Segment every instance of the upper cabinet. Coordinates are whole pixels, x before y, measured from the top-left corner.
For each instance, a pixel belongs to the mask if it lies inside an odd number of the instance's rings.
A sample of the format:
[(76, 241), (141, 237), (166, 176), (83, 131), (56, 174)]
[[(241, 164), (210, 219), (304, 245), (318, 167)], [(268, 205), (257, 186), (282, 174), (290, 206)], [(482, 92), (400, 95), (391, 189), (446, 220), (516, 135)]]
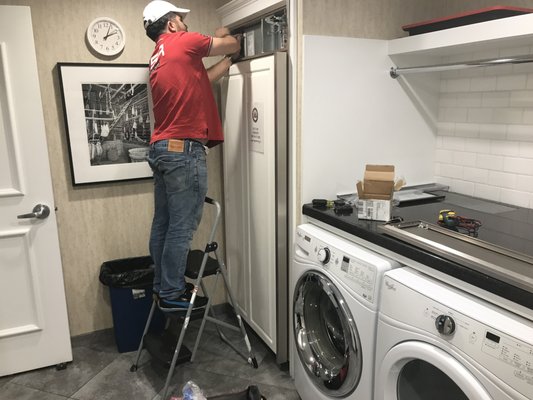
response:
[(233, 0), (223, 6), (217, 9), (217, 12), (221, 18), (223, 26), (234, 28), (238, 26), (243, 25), (265, 14), (281, 8), (285, 6), (286, 2), (282, 0)]
[(232, 35), (238, 34), (242, 35), (242, 42), (240, 58), (248, 58), (261, 56), (278, 51), (287, 51), (289, 33), (288, 28), (287, 11), (285, 5), (285, 1), (273, 1), (269, 0), (253, 1), (245, 1), (239, 0), (230, 2), (217, 10), (223, 21), (224, 26), (228, 26), (231, 30)]

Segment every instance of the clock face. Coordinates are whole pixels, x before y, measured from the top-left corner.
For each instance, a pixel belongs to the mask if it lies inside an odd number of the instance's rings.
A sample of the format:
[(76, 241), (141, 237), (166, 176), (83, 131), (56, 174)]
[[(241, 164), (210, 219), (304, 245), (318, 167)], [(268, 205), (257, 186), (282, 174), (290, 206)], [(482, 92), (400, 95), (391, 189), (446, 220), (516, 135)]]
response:
[(92, 21), (89, 25), (87, 31), (87, 40), (92, 49), (93, 49), (100, 54), (108, 56), (112, 56), (121, 52), (125, 45), (125, 33), (119, 23), (110, 18), (105, 17), (101, 17)]

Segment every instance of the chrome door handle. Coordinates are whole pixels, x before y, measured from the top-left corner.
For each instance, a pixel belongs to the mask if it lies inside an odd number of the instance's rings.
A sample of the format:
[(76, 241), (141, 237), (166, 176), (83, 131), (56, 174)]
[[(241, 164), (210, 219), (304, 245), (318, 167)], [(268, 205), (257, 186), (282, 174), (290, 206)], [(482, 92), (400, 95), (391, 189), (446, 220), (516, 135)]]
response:
[(50, 209), (47, 205), (41, 204), (37, 204), (33, 209), (31, 213), (19, 215), (16, 217), (19, 219), (25, 219), (32, 218), (43, 219), (47, 218), (50, 214)]

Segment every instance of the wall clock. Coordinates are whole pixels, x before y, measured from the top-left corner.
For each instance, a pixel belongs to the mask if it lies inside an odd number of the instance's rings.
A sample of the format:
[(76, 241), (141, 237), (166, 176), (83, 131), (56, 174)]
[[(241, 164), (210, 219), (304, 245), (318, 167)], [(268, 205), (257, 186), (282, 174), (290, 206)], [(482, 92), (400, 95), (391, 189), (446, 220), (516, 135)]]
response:
[(99, 54), (106, 56), (114, 56), (121, 52), (124, 48), (126, 39), (124, 30), (119, 23), (112, 19), (107, 17), (100, 17), (93, 20), (89, 25), (87, 31), (87, 40), (90, 47), (92, 49)]

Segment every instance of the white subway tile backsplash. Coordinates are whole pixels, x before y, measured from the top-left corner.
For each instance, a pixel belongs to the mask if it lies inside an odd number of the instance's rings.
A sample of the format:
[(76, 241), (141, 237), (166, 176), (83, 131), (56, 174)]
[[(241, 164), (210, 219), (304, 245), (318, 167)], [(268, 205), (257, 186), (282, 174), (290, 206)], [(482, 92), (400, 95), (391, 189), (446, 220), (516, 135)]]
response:
[(449, 164), (453, 163), (453, 158), (454, 152), (450, 150), (437, 149), (436, 151), (435, 158), (436, 162), (445, 163)]
[(514, 156), (519, 156), (519, 142), (512, 142), (500, 140), (492, 140), (490, 146), (490, 153), (495, 155)]
[(466, 167), (465, 167), (463, 171), (463, 176), (464, 180), (476, 183), (487, 183), (488, 181), (488, 176), (489, 172), (485, 169)]
[(436, 183), (438, 183), (446, 186), (451, 187), (452, 181), (450, 178), (443, 177), (436, 173), (435, 179)]
[(444, 93), (440, 96), (439, 101), (439, 107), (443, 108), (446, 107), (456, 107), (457, 105), (457, 94), (453, 93)]
[(517, 178), (516, 174), (508, 173), (497, 171), (489, 171), (488, 178), (488, 184), (502, 188), (515, 189), (516, 185)]
[(457, 70), (458, 74), (458, 77), (465, 78), (470, 78), (479, 77), (483, 76), (483, 68), (479, 68), (477, 67), (475, 68), (470, 68)]
[(519, 147), (519, 155), (522, 157), (529, 158), (533, 158), (533, 143), (531, 142), (520, 142)]
[(496, 90), (497, 82), (496, 77), (486, 77), (482, 77), (472, 78), (470, 82), (470, 91), (475, 92), (481, 92), (492, 91)]
[(470, 123), (491, 123), (493, 118), (493, 110), (490, 108), (468, 108), (467, 111), (467, 116), (468, 114), (467, 121)]
[(529, 73), (528, 76), (527, 80), (526, 89), (533, 89), (533, 73)]
[(454, 136), (455, 132), (455, 123), (451, 122), (438, 122), (437, 125), (437, 134), (440, 136)]
[(533, 159), (529, 159), (510, 157), (504, 157), (504, 166), (503, 171), (518, 174), (533, 175)]
[(485, 169), (490, 170), (494, 170), (499, 171), (503, 170), (504, 161), (504, 157), (500, 156), (484, 154), (478, 154), (477, 159), (476, 167)]
[(510, 101), (511, 93), (507, 91), (503, 91), (501, 92), (497, 92), (475, 93), (482, 95), (482, 107), (507, 107), (510, 105)]
[(474, 167), (476, 164), (476, 159), (477, 155), (476, 153), (464, 152), (454, 152), (453, 155), (453, 164), (461, 166), (465, 166)]
[(533, 176), (529, 175), (530, 176), (524, 175), (518, 175), (517, 178), (516, 184), (516, 188), (517, 190), (526, 192), (533, 193)]
[(454, 93), (458, 92), (462, 92), (469, 91), (470, 89), (470, 84), (471, 80), (468, 78), (459, 78), (455, 79), (448, 79), (446, 85), (446, 91)]
[(493, 108), (492, 122), (499, 124), (514, 124), (519, 123), (522, 119), (523, 110), (520, 108)]
[(529, 108), (533, 107), (533, 90), (517, 90), (512, 92), (511, 91), (510, 100), (510, 106), (513, 107), (529, 107)]
[(458, 123), (456, 124), (455, 125), (455, 130), (454, 132), (455, 136), (462, 137), (466, 137), (475, 138), (479, 136), (479, 124), (467, 123)]
[[(450, 79), (454, 79), (460, 77), (460, 71), (458, 70), (446, 70), (448, 71), (444, 71), (440, 72), (440, 76), (441, 80)], [(442, 61), (442, 63), (447, 63), (447, 61)]]
[(500, 65), (484, 68), (485, 70), (484, 72), (485, 76), (502, 76), (509, 75), (513, 73), (513, 68), (512, 64), (500, 64)]
[[(533, 208), (533, 63), (515, 64), (441, 72), (440, 77), (441, 91), (439, 101), (435, 158), (435, 181), (449, 186), (452, 191), (496, 201)], [(533, 45), (499, 51), (494, 49), (481, 52), (451, 56), (442, 62), (478, 60), (533, 54)]]
[(507, 139), (517, 141), (533, 141), (533, 125), (509, 125), (507, 132)]
[(462, 151), (464, 150), (465, 143), (465, 139), (463, 138), (451, 137), (447, 136), (443, 136), (440, 144), (440, 148), (449, 150)]
[(524, 112), (523, 116), (522, 121), (524, 124), (533, 124), (533, 110), (531, 109), (525, 109)]
[(466, 122), (467, 118), (468, 108), (449, 107), (444, 108), (439, 108), (439, 121), (448, 122)]
[(528, 74), (533, 72), (533, 64), (531, 63), (521, 63), (519, 64), (514, 64), (513, 67), (513, 73), (518, 74)]
[(475, 184), (474, 192), (474, 196), (477, 197), (486, 199), (494, 201), (500, 201), (500, 195), (501, 189), (498, 187), (489, 185), (481, 184)]
[(478, 107), (482, 106), (482, 99), (483, 93), (460, 93), (456, 94), (456, 106), (459, 107)]
[(440, 175), (444, 177), (460, 179), (462, 179), (463, 175), (463, 167), (451, 164), (440, 164)]
[(517, 205), (521, 207), (529, 207), (530, 203), (530, 193), (513, 190), (502, 188), (501, 193), (501, 202), (511, 204)]
[(464, 144), (464, 150), (468, 152), (480, 153), (484, 153), (486, 154), (490, 153), (490, 145), (491, 141), (489, 140), (484, 139), (480, 139), (466, 138)]
[(504, 139), (506, 138), (508, 126), (503, 124), (479, 124), (479, 134), (480, 138), (487, 139)]
[(465, 180), (454, 179), (453, 178), (451, 187), (453, 188), (453, 191), (462, 194), (469, 196), (474, 196), (474, 191), (475, 185), (474, 183), (465, 181)]

